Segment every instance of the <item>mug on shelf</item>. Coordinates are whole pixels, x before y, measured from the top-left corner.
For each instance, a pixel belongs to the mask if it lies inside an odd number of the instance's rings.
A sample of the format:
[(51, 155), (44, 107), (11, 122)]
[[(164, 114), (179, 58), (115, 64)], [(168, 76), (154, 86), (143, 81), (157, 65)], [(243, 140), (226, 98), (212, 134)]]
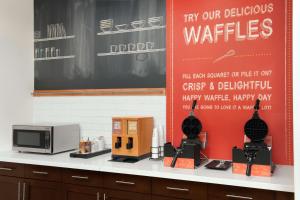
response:
[(129, 52), (136, 51), (136, 44), (134, 43), (129, 43), (128, 46), (128, 50)]
[(118, 45), (110, 45), (110, 52), (113, 53), (117, 53), (118, 49)]
[(137, 43), (137, 51), (141, 51), (145, 50), (146, 46), (145, 43)]
[(154, 42), (146, 42), (146, 49), (149, 50), (154, 49)]
[(123, 52), (127, 51), (127, 45), (125, 44), (119, 44), (119, 52)]

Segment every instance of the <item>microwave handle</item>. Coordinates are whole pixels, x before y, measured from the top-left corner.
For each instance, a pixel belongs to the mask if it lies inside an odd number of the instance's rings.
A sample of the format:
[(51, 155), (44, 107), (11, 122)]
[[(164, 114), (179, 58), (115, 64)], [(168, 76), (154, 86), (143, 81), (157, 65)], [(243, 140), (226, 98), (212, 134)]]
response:
[(50, 139), (51, 137), (50, 136), (51, 132), (49, 131), (50, 132), (46, 132), (45, 135), (45, 149), (49, 149), (50, 147), (51, 142)]

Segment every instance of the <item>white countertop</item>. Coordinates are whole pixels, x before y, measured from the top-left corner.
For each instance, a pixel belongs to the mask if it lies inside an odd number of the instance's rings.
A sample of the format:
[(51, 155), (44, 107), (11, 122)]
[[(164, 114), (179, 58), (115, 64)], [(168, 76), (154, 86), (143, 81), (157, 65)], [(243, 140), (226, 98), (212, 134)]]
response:
[(110, 162), (110, 154), (107, 154), (88, 159), (72, 158), (69, 157), (69, 153), (65, 153), (54, 155), (44, 155), (24, 153), (20, 153), (9, 151), (0, 151), (0, 161), (18, 163), (39, 165), (77, 169), (90, 170), (94, 171), (118, 173), (135, 175), (155, 177), (191, 181), (207, 183), (227, 185), (262, 189), (289, 192), (294, 192), (294, 170), (293, 166), (288, 166), (278, 165), (272, 177), (248, 177), (244, 175), (232, 174), (231, 169), (225, 171), (209, 170), (202, 166), (194, 170), (192, 169), (175, 169), (163, 166), (163, 162), (146, 159), (133, 164), (129, 163)]

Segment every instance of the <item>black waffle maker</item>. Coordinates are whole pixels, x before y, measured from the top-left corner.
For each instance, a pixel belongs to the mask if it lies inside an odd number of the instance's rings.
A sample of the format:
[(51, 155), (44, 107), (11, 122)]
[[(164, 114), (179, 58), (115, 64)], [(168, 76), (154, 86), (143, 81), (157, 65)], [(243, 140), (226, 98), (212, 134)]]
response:
[(165, 157), (173, 157), (170, 167), (175, 167), (177, 160), (180, 159), (192, 160), (193, 166), (178, 166), (183, 168), (185, 167), (189, 168), (193, 168), (200, 165), (200, 156), (201, 142), (200, 142), (198, 137), (202, 129), (202, 124), (200, 120), (194, 115), (194, 112), (197, 102), (195, 99), (193, 102), (191, 111), (188, 117), (187, 117), (183, 120), (181, 128), (182, 128), (182, 131), (186, 137), (184, 140), (183, 138), (180, 145), (178, 148), (174, 148), (171, 144), (172, 143), (166, 143), (165, 146)]
[(271, 156), (271, 152), (268, 148), (267, 144), (264, 142), (269, 130), (266, 122), (260, 118), (258, 111), (259, 111), (260, 100), (257, 98), (254, 108), (254, 113), (251, 119), (248, 120), (244, 126), (244, 132), (246, 136), (250, 139), (250, 142), (244, 143), (243, 151), (234, 147), (233, 150), (233, 162), (243, 163), (247, 163), (246, 174), (247, 176), (251, 176), (251, 169), (253, 164), (262, 165), (272, 165)]

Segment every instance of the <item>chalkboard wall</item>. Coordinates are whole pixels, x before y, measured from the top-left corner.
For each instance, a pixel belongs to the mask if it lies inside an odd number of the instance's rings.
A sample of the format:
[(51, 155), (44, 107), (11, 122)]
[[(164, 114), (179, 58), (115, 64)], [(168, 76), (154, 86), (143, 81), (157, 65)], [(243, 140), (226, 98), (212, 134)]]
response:
[(166, 63), (165, 46), (165, 0), (35, 0), (35, 19), (35, 90), (99, 89), (136, 88), (165, 88), (166, 82), (165, 78), (166, 72), (165, 67)]

